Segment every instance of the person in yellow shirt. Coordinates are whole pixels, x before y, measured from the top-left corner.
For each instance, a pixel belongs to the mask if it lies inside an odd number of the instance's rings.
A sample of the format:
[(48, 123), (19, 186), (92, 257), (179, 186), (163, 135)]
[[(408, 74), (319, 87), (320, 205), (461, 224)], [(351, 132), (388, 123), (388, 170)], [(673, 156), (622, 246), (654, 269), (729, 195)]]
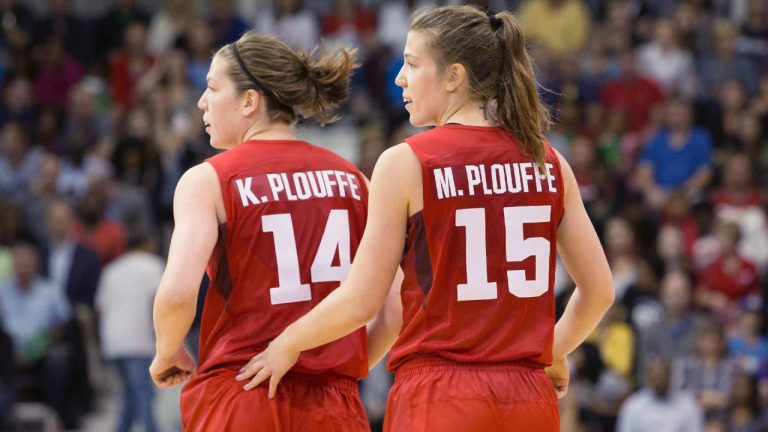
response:
[(591, 19), (587, 8), (582, 0), (528, 0), (520, 9), (519, 16), (526, 38), (542, 44), (544, 48), (556, 55), (576, 51), (584, 47), (588, 38)]

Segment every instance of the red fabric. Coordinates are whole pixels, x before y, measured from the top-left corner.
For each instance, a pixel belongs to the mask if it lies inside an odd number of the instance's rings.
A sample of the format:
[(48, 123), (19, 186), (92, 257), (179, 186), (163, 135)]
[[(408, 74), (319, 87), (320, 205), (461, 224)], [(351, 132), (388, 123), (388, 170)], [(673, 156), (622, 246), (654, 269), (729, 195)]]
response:
[[(236, 371), (260, 351), (292, 322), (305, 314), (341, 284), (338, 280), (323, 280), (311, 269), (316, 260), (338, 266), (341, 262), (337, 243), (324, 249), (331, 255), (326, 261), (319, 258), (318, 251), (327, 231), (339, 225), (327, 223), (332, 211), (346, 213), (349, 243), (350, 261), (354, 256), (362, 235), (367, 213), (367, 191), (364, 177), (352, 164), (331, 152), (302, 141), (249, 141), (207, 160), (218, 173), (227, 220), (219, 229), (219, 239), (210, 260), (207, 272), (211, 280), (201, 320), (199, 365), (196, 374), (184, 388), (189, 406), (202, 406), (190, 401), (193, 396), (206, 394), (197, 387), (209, 387), (205, 377), (218, 371)], [(368, 370), (365, 331), (362, 327), (346, 337), (301, 354), (292, 371), (315, 375), (331, 373), (356, 378), (364, 377)], [(346, 187), (330, 186), (332, 197), (297, 199), (299, 192), (290, 181), (292, 191), (274, 192), (269, 180), (284, 176), (288, 179), (322, 170), (339, 171), (347, 183)], [(286, 267), (286, 263), (298, 266), (298, 282), (309, 286), (310, 299), (275, 303), (275, 293), (285, 293), (285, 288), (291, 285), (284, 274), (297, 274)], [(294, 236), (293, 241), (279, 240), (278, 231), (270, 230), (268, 221), (276, 217), (290, 218), (284, 228)], [(243, 387), (232, 379), (221, 384), (236, 389)], [(355, 183), (357, 199), (352, 195), (351, 182)], [(240, 190), (249, 190), (253, 195), (242, 195)], [(295, 246), (295, 253), (285, 253), (290, 243), (290, 250)], [(186, 412), (182, 414), (192, 418), (196, 415)], [(278, 276), (278, 269), (286, 273)]]
[(234, 432), (267, 431), (278, 432), (309, 431), (348, 432), (366, 432), (370, 430), (364, 408), (359, 398), (356, 382), (352, 378), (306, 376), (289, 372), (279, 383), (275, 399), (269, 399), (267, 386), (261, 386), (249, 391), (242, 390), (242, 384), (235, 381), (235, 372), (213, 373), (191, 391), (185, 388), (181, 398), (182, 428), (183, 432), (207, 432), (211, 431)]
[[(513, 171), (527, 162), (529, 169), (531, 159), (520, 152), (518, 142), (500, 128), (445, 125), (406, 139), (420, 161), (422, 168), (424, 209), (409, 219), (408, 234), (402, 264), (405, 276), (401, 292), (404, 322), (401, 333), (390, 353), (388, 367), (394, 371), (416, 353), (430, 353), (458, 362), (492, 362), (526, 360), (543, 365), (550, 364), (554, 321), (554, 279), (557, 227), (563, 213), (563, 187), (560, 166), (554, 151), (547, 147), (546, 160), (553, 178), (541, 180), (541, 192), (537, 190), (532, 168), (527, 170), (531, 181), (524, 182), (529, 192), (503, 192), (501, 182), (493, 182), (494, 172), (499, 173), (505, 164)], [(524, 277), (529, 282), (536, 280), (537, 268), (540, 295), (525, 298), (510, 291), (508, 272)], [(496, 283), (496, 289), (483, 290), (496, 298), (471, 300), (479, 291), (474, 281), (469, 287), (458, 287), (468, 283), (468, 266), (474, 271), (487, 272), (487, 281)], [(436, 176), (445, 169), (450, 169), (455, 182), (456, 196), (439, 198)], [(549, 222), (523, 223), (518, 211), (549, 210)], [(483, 171), (490, 194), (480, 186), (469, 189), (468, 172), (473, 168)], [(469, 256), (472, 263), (468, 264), (467, 246), (482, 241), (477, 224), (485, 224), (485, 249), (477, 248)], [(458, 222), (470, 213), (481, 217), (465, 227)], [(506, 182), (504, 188), (514, 189), (522, 183), (512, 175), (512, 184)], [(518, 293), (524, 283), (515, 282), (511, 288)], [(507, 260), (509, 252), (523, 256)], [(538, 259), (532, 255), (534, 249), (542, 251)], [(514, 233), (520, 233), (521, 241), (514, 241)], [(485, 260), (484, 266), (477, 259)]]
[(759, 285), (759, 277), (755, 266), (753, 263), (742, 258), (737, 258), (738, 264), (735, 272), (731, 273), (726, 272), (724, 265), (724, 261), (722, 257), (718, 257), (715, 261), (701, 270), (699, 274), (699, 280), (700, 284), (705, 286), (709, 289), (724, 294), (732, 301), (740, 299), (751, 292), (757, 289)]
[(711, 194), (711, 200), (714, 206), (718, 206), (727, 205), (737, 207), (760, 207), (762, 204), (762, 198), (760, 192), (755, 188), (751, 188), (746, 191), (740, 191), (740, 194), (731, 194), (724, 188), (716, 188)]
[(458, 364), (434, 358), (421, 358), (410, 362), (398, 371), (387, 402), (384, 430), (388, 432), (408, 431), (413, 432), (442, 431), (482, 432), (522, 431), (559, 432), (559, 408), (553, 385), (542, 369), (506, 364)]
[(634, 80), (616, 80), (606, 83), (602, 90), (601, 99), (602, 106), (606, 111), (613, 110), (621, 110), (626, 112), (628, 121), (628, 130), (632, 132), (641, 130), (647, 126), (650, 118), (650, 112), (653, 107), (660, 104), (664, 101), (664, 95), (660, 87), (654, 81), (639, 77)]

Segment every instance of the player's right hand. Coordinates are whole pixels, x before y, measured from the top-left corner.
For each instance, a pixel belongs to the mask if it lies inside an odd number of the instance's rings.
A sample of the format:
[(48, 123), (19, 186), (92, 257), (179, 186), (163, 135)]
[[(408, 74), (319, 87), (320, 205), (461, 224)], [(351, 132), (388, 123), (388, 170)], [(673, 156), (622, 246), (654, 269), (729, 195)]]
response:
[(193, 358), (185, 348), (181, 347), (174, 355), (167, 357), (156, 355), (149, 369), (150, 375), (153, 381), (158, 387), (165, 388), (171, 387), (179, 384), (187, 380), (191, 377), (195, 366)]

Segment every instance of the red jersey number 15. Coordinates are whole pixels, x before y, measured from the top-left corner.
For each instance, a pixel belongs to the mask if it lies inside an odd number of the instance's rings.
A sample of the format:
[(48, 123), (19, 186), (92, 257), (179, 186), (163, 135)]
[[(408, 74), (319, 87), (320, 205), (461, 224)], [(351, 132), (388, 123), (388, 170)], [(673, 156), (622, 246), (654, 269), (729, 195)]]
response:
[[(548, 223), (551, 219), (551, 206), (504, 207), (506, 259), (510, 262), (520, 262), (533, 255), (535, 260), (535, 278), (527, 281), (524, 270), (507, 270), (508, 287), (511, 294), (523, 298), (538, 297), (547, 292), (549, 285), (549, 270), (548, 266), (551, 247), (549, 240), (541, 237), (524, 238), (523, 225), (530, 223)], [(497, 283), (488, 281), (487, 251), (486, 244), (486, 208), (472, 208), (456, 210), (455, 226), (466, 228), (466, 266), (467, 283), (457, 285), (457, 301), (484, 300), (496, 299), (498, 296)]]

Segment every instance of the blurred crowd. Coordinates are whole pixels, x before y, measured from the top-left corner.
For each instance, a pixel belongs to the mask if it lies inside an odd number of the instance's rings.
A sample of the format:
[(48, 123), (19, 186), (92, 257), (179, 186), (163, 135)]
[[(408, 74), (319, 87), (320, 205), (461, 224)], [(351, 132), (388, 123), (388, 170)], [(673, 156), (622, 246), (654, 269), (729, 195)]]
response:
[[(351, 96), (338, 124), (321, 129), (302, 121), (298, 129), (314, 131), (309, 140), (352, 142), (348, 157), (369, 174), (379, 154), (411, 132), (400, 91), (392, 81), (400, 68), (410, 12), (445, 1), (287, 0), (137, 1), (56, 0), (44, 1), (0, 0), (0, 354), (0, 430), (11, 427), (13, 407), (28, 400), (48, 404), (66, 428), (76, 430), (83, 416), (99, 408), (101, 371), (107, 363), (118, 372), (123, 400), (115, 429), (126, 432), (134, 421), (149, 431), (158, 429), (152, 414), (152, 386), (146, 371), (154, 350), (151, 322), (152, 299), (160, 277), (172, 222), (172, 197), (177, 180), (186, 169), (212, 155), (196, 102), (203, 90), (212, 52), (251, 28), (274, 35), (296, 49), (356, 47), (363, 67), (353, 77)], [(547, 139), (571, 162), (585, 204), (606, 248), (615, 283), (617, 303), (592, 337), (571, 356), (572, 379), (570, 395), (562, 401), (563, 431), (768, 431), (768, 332), (766, 296), (768, 253), (768, 0), (492, 0), (472, 2), (489, 9), (514, 11), (527, 35), (543, 97), (556, 119)], [(380, 367), (360, 386), (375, 430), (380, 426), (390, 376)], [(562, 306), (574, 288), (561, 265), (556, 280), (557, 303)]]

